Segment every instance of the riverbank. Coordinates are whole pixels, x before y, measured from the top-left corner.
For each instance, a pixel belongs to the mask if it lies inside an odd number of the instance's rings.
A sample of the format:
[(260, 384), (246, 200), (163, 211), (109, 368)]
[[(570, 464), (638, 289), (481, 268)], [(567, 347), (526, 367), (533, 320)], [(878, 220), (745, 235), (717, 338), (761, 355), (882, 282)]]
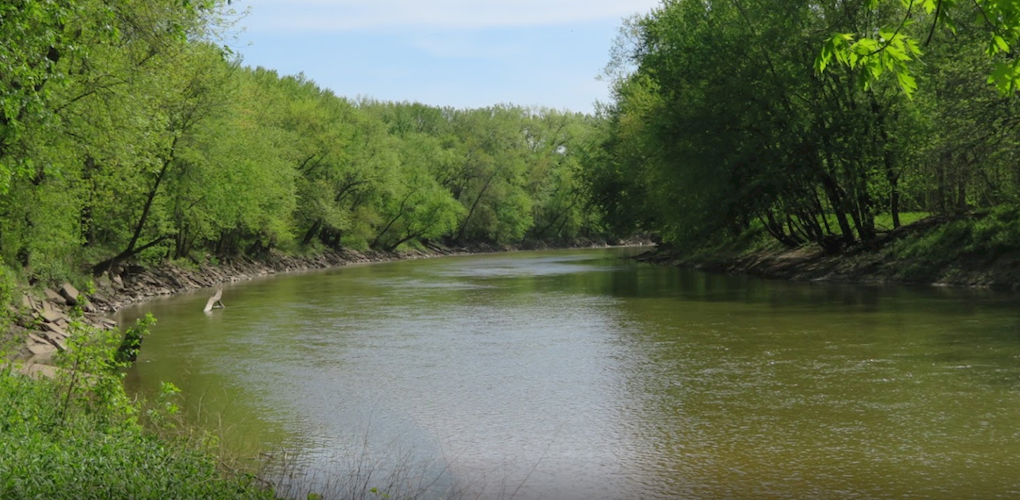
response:
[(637, 257), (640, 261), (699, 269), (710, 272), (751, 275), (765, 278), (801, 281), (825, 281), (866, 284), (903, 284), (1020, 289), (1020, 248), (1011, 244), (1011, 228), (996, 228), (992, 215), (969, 215), (953, 217), (930, 217), (885, 233), (870, 246), (859, 246), (837, 255), (827, 254), (814, 244), (791, 249), (772, 243), (739, 250), (723, 247), (707, 251), (691, 253), (661, 246)]
[(329, 250), (306, 255), (298, 255), (271, 252), (258, 258), (247, 257), (188, 266), (171, 263), (164, 263), (153, 267), (129, 266), (115, 269), (113, 273), (106, 273), (95, 281), (95, 293), (90, 295), (90, 302), (98, 312), (112, 313), (126, 306), (160, 297), (164, 297), (229, 283), (243, 281), (275, 274), (329, 269), (351, 265), (448, 256), (518, 251), (577, 248), (596, 248), (613, 246), (649, 244), (642, 240), (617, 242), (583, 239), (579, 239), (557, 245), (539, 242), (519, 245), (476, 244), (460, 247), (429, 246), (422, 250), (406, 250), (397, 252), (359, 251), (351, 249)]
[[(164, 387), (164, 398), (147, 402), (133, 401), (125, 394), (116, 359), (117, 346), (122, 335), (107, 314), (126, 306), (156, 298), (274, 274), (340, 267), (355, 264), (526, 249), (541, 249), (542, 244), (516, 248), (492, 245), (477, 245), (465, 248), (432, 247), (428, 249), (395, 253), (344, 251), (297, 255), (271, 253), (259, 259), (246, 258), (193, 265), (166, 263), (150, 267), (129, 264), (97, 277), (80, 291), (69, 283), (48, 288), (23, 290), (19, 304), (10, 312), (16, 322), (4, 338), (13, 363), (0, 363), (0, 401), (7, 410), (0, 410), (0, 421), (7, 422), (0, 433), (0, 455), (11, 459), (0, 462), (0, 476), (11, 480), (0, 485), (0, 497), (96, 498), (119, 497), (152, 498), (276, 498), (272, 486), (245, 470), (233, 470), (221, 449), (177, 415), (173, 386)], [(569, 247), (606, 247), (604, 242), (576, 241)], [(162, 464), (157, 475), (138, 474), (153, 463)]]
[(11, 311), (15, 323), (0, 340), (6, 345), (13, 342), (15, 346), (10, 357), (24, 362), (24, 372), (52, 376), (52, 360), (57, 351), (66, 349), (70, 324), (75, 321), (100, 329), (113, 329), (118, 325), (106, 316), (127, 306), (158, 298), (276, 274), (336, 268), (350, 265), (447, 256), (513, 251), (564, 248), (594, 248), (618, 245), (641, 245), (649, 242), (641, 240), (614, 242), (584, 239), (578, 239), (556, 245), (539, 242), (519, 245), (477, 244), (460, 247), (429, 246), (424, 249), (395, 252), (361, 251), (350, 249), (328, 250), (302, 255), (289, 254), (273, 251), (256, 258), (244, 256), (232, 259), (208, 260), (201, 264), (163, 263), (148, 267), (135, 264), (116, 267), (94, 279), (87, 290), (80, 291), (68, 282), (58, 287), (24, 291), (18, 307)]

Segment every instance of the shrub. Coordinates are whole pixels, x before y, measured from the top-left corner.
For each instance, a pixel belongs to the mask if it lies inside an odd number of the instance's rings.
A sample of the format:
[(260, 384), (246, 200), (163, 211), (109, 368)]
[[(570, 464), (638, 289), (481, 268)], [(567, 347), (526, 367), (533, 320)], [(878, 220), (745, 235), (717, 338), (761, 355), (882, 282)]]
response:
[[(67, 350), (60, 358), (61, 370), (56, 379), (33, 380), (20, 375), (10, 366), (0, 369), (0, 498), (96, 499), (115, 498), (155, 499), (176, 498), (273, 498), (272, 491), (264, 490), (251, 475), (224, 475), (217, 458), (210, 450), (185, 442), (158, 437), (138, 424), (140, 405), (126, 397), (115, 355), (120, 339), (114, 332), (100, 331), (80, 324), (73, 324)], [(163, 400), (147, 413), (150, 419), (166, 422), (158, 414), (175, 412), (175, 405)]]

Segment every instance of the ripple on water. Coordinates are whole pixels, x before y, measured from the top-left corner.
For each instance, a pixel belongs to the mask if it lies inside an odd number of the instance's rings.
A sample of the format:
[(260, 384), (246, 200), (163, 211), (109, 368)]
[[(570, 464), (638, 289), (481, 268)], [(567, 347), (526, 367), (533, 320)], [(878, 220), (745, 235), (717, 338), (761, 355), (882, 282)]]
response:
[(1008, 498), (1020, 496), (1020, 435), (1015, 416), (1020, 413), (1020, 323), (1009, 301), (932, 296), (926, 292), (781, 283), (722, 277), (603, 260), (607, 253), (578, 253), (490, 256), (385, 264), (255, 282), (230, 289), (230, 308), (210, 317), (167, 309), (146, 345), (135, 383), (153, 390), (159, 380), (179, 381), (186, 392), (212, 395), (263, 421), (240, 430), (266, 440), (266, 446), (291, 448), (313, 486), (343, 476), (347, 461), (368, 451), (384, 465), (408, 453), (449, 473), (451, 482), (465, 481), (479, 498), (625, 498)]

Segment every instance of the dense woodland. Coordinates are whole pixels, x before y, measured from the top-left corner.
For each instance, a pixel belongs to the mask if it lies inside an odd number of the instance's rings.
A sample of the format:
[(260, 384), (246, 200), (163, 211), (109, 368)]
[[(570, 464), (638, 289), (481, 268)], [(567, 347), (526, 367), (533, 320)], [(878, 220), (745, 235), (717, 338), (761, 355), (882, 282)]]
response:
[(408, 246), (489, 242), (508, 244), (650, 234), (683, 249), (755, 234), (791, 246), (815, 243), (833, 254), (874, 240), (901, 223), (901, 213), (956, 214), (990, 211), (1005, 223), (1014, 220), (1020, 200), (1015, 57), (1008, 42), (1017, 38), (1007, 0), (854, 2), (805, 0), (667, 0), (650, 13), (626, 20), (606, 71), (613, 96), (592, 115), (506, 104), (469, 110), (344, 98), (303, 77), (248, 66), (221, 41), (237, 18), (221, 0), (54, 0), (4, 2), (0, 11), (0, 259), (25, 277), (49, 282), (85, 271), (100, 273), (123, 262), (194, 261), (275, 251), (301, 252), (343, 247), (389, 251)]
[(89, 265), (97, 274), (121, 262), (170, 259), (184, 262), (274, 250), (297, 251), (346, 247), (391, 251), (404, 244), (491, 242), (511, 245), (526, 240), (562, 241), (597, 231), (581, 189), (578, 171), (594, 118), (583, 114), (505, 105), (469, 110), (345, 99), (301, 76), (282, 76), (269, 69), (247, 67), (217, 41), (217, 30), (230, 21), (221, 3), (172, 0), (91, 1), (11, 2), (0, 6), (0, 98), (0, 254), (6, 263), (42, 280), (58, 279)]
[(790, 247), (812, 242), (833, 253), (875, 242), (885, 231), (901, 226), (901, 215), (993, 213), (981, 235), (961, 235), (1019, 248), (1018, 230), (1000, 230), (1015, 224), (1020, 193), (1020, 112), (1015, 95), (1018, 60), (1008, 44), (1016, 42), (1019, 10), (1015, 2), (992, 0), (972, 2), (936, 1), (666, 0), (658, 10), (626, 21), (607, 72), (614, 82), (614, 100), (602, 108), (597, 124), (600, 146), (586, 167), (594, 201), (605, 210), (606, 222), (617, 231), (652, 230), (680, 248), (693, 248), (758, 231)]

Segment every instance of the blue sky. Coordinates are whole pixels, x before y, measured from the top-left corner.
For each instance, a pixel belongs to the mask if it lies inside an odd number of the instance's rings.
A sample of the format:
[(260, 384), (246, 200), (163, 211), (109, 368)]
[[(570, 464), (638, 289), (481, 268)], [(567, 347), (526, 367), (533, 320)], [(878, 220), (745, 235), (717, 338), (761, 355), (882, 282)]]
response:
[(300, 72), (339, 95), (350, 97), (363, 96), (392, 101), (415, 101), (431, 105), (471, 108), (508, 103), (592, 112), (595, 100), (608, 100), (608, 86), (596, 78), (608, 61), (610, 48), (624, 17), (650, 11), (660, 0), (239, 0), (233, 5), (250, 13), (239, 23), (244, 29), (234, 45), (246, 65), (270, 67), (288, 75)]

